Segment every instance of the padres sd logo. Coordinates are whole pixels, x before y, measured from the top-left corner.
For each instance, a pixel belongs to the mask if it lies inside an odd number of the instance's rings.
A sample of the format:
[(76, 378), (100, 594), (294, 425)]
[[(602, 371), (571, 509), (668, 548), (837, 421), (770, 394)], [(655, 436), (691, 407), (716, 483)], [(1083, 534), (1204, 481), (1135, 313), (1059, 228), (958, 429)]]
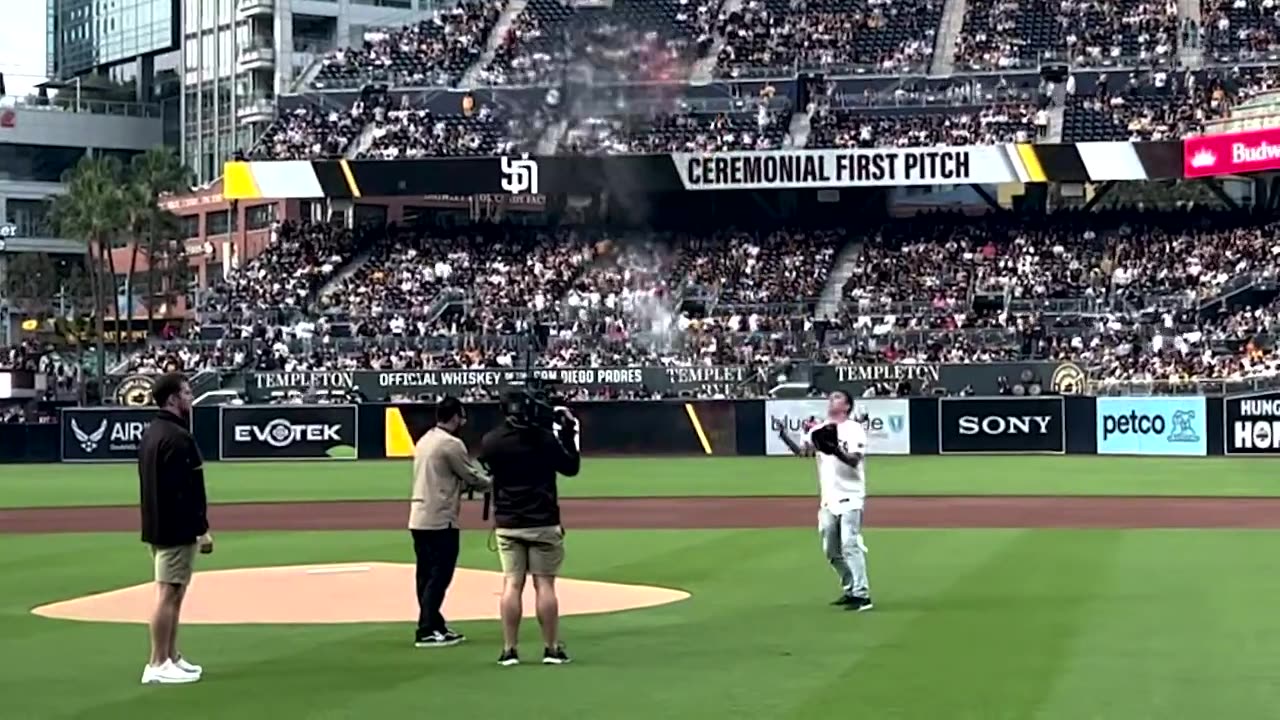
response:
[(118, 404), (128, 406), (138, 407), (150, 405), (152, 398), (152, 390), (156, 381), (152, 376), (144, 375), (134, 375), (125, 378), (116, 389), (116, 399)]
[(1056, 368), (1051, 379), (1051, 389), (1055, 394), (1070, 395), (1082, 394), (1085, 390), (1085, 375), (1078, 365), (1071, 363), (1063, 363)]

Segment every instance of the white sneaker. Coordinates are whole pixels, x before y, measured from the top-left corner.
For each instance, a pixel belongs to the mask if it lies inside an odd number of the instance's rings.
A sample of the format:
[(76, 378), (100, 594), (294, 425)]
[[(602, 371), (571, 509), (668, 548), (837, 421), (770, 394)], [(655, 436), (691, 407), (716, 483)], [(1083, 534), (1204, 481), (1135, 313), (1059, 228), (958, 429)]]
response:
[(172, 663), (177, 667), (182, 670), (189, 673), (202, 674), (202, 666), (190, 663), (183, 657), (180, 656)]
[(200, 674), (187, 672), (181, 669), (170, 660), (159, 666), (146, 665), (141, 680), (142, 684), (182, 684), (195, 682), (201, 679)]

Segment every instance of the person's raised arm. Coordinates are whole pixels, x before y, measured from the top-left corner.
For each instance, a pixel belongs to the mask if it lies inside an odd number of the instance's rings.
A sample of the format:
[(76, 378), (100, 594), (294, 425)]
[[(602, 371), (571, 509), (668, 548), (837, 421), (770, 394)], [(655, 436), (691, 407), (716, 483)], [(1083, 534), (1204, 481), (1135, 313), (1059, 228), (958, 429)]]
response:
[(778, 422), (776, 418), (773, 419), (778, 428), (778, 436), (793, 454), (803, 456), (812, 456), (814, 453), (814, 447), (807, 434), (799, 442), (786, 430), (786, 426), (784, 422)]

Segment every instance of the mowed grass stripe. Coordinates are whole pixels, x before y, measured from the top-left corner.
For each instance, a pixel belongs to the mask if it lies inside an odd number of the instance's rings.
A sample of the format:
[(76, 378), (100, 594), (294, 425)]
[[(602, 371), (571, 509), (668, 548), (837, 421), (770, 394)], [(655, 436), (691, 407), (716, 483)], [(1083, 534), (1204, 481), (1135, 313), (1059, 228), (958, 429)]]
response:
[[(969, 494), (1066, 495), (1280, 496), (1280, 475), (1277, 460), (1257, 458), (1144, 458), (1073, 456), (1038, 457), (882, 456), (869, 459), (869, 490), (874, 495), (965, 495)], [(587, 458), (581, 476), (563, 480), (559, 486), (563, 497), (636, 497), (647, 496), (814, 495), (817, 487), (812, 459), (792, 458), (724, 457), (706, 458)], [(403, 500), (408, 492), (410, 465), (407, 461), (362, 461), (325, 463), (211, 463), (206, 467), (210, 499), (212, 503), (324, 500)], [(0, 465), (0, 508), (137, 504), (136, 470), (129, 464), (104, 465)]]
[(1136, 720), (1194, 717), (1247, 718), (1275, 717), (1280, 701), (1280, 686), (1274, 681), (1276, 648), (1280, 646), (1280, 615), (1274, 610), (1280, 587), (1274, 559), (1280, 551), (1280, 533), (1237, 533), (1222, 531), (1149, 531), (1124, 534), (1124, 542), (1117, 547), (1110, 582), (1097, 588), (1087, 624), (1081, 629), (1072, 663), (1064, 669), (1055, 694), (1055, 706), (1073, 707), (1073, 718), (1121, 718)]
[[(1021, 531), (999, 535), (1004, 541), (997, 552), (972, 565), (941, 592), (902, 598), (896, 595), (881, 598), (877, 612), (907, 614), (900, 631), (865, 656), (851, 662), (789, 717), (799, 718), (817, 717), (822, 708), (842, 707), (852, 716), (871, 716), (885, 720), (900, 718), (947, 718), (951, 720), (1026, 720), (1040, 712), (1060, 670), (1067, 664), (1074, 637), (1088, 621), (1089, 600), (1098, 578), (1108, 574), (1114, 547), (1121, 543), (1121, 533), (1084, 532), (1062, 533)], [(972, 557), (962, 545), (969, 535), (947, 534), (956, 558)]]

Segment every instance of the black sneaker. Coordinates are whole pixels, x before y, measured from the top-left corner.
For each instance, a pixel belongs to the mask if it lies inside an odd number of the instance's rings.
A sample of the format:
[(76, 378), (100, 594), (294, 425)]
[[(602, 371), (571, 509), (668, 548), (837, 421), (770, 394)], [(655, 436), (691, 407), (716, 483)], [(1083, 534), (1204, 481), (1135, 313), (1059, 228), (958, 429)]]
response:
[(561, 665), (570, 663), (571, 659), (567, 656), (562, 645), (554, 649), (548, 648), (544, 650), (544, 654), (543, 663), (550, 665)]
[(447, 642), (448, 641), (453, 641), (456, 643), (460, 643), (465, 641), (466, 637), (459, 633), (453, 631), (446, 628), (443, 634)]
[(852, 597), (851, 602), (846, 605), (846, 610), (861, 612), (871, 610), (874, 606), (870, 597)]
[(518, 665), (520, 663), (516, 649), (507, 649), (503, 651), (498, 660), (498, 664), (505, 667)]
[(418, 635), (415, 640), (415, 647), (420, 648), (428, 648), (449, 647), (457, 645), (462, 642), (465, 638), (459, 634), (448, 632), (434, 631), (424, 635)]
[(846, 606), (851, 604), (855, 601), (854, 597), (847, 595), (841, 595), (840, 597), (830, 603), (833, 606)]

